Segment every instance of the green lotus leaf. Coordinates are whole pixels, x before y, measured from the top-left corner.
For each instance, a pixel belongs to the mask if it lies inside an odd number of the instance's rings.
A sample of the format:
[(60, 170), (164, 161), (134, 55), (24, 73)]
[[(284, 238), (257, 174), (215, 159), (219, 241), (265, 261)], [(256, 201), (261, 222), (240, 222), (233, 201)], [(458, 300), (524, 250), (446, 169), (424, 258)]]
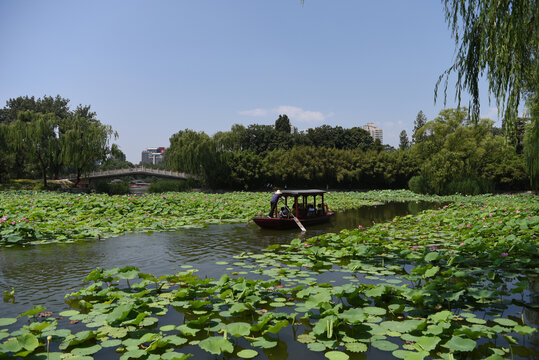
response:
[(122, 344), (121, 340), (115, 339), (108, 339), (106, 340), (101, 342), (100, 345), (103, 347), (116, 347)]
[(251, 329), (251, 325), (247, 323), (243, 322), (234, 322), (236, 323), (227, 324), (226, 326), (227, 332), (231, 335), (235, 337), (248, 336), (250, 333)]
[(240, 313), (245, 311), (249, 309), (245, 304), (241, 303), (236, 303), (230, 307), (229, 312), (232, 314)]
[(458, 336), (453, 336), (451, 339), (444, 344), (442, 346), (454, 351), (468, 352), (473, 350), (476, 346), (476, 342), (474, 340), (468, 339), (463, 338)]
[(357, 342), (353, 342), (349, 343), (346, 343), (345, 346), (348, 351), (353, 352), (366, 352), (368, 349), (367, 345), (363, 343)]
[(174, 352), (167, 352), (161, 355), (160, 354), (161, 359), (166, 360), (183, 360), (187, 359), (192, 356), (194, 355), (190, 354), (186, 354)]
[(276, 346), (277, 346), (277, 341), (276, 341), (272, 339), (268, 339), (264, 337), (258, 337), (253, 343), (252, 341), (252, 346), (257, 347), (266, 348), (264, 349), (272, 348)]
[(526, 335), (530, 335), (538, 331), (538, 330), (529, 326), (524, 325), (524, 326), (519, 325), (515, 325), (513, 330), (524, 336)]
[(160, 326), (160, 331), (166, 332), (176, 330), (176, 326), (174, 325), (165, 325), (161, 327)]
[(430, 351), (435, 349), (437, 345), (441, 340), (439, 337), (435, 336), (421, 336), (416, 342), (416, 347), (418, 351), (430, 352)]
[(277, 322), (272, 326), (268, 327), (263, 333), (272, 333), (276, 334), (277, 333), (283, 328), (287, 326), (288, 326), (289, 322), (288, 320), (282, 320)]
[(429, 319), (433, 321), (434, 322), (445, 322), (451, 319), (452, 319), (453, 315), (454, 315), (451, 311), (445, 310), (438, 312), (429, 316)]
[(312, 295), (307, 298), (305, 302), (305, 306), (309, 308), (313, 308), (318, 306), (322, 303), (329, 302), (331, 301), (331, 293), (328, 291), (322, 291), (318, 293), (313, 295)]
[(397, 358), (407, 360), (422, 360), (426, 357), (429, 356), (429, 353), (425, 352), (408, 351), (404, 350), (396, 350), (392, 352), (392, 355)]
[(33, 351), (35, 349), (39, 346), (39, 342), (37, 337), (34, 335), (30, 333), (26, 333), (21, 335), (17, 337), (17, 340), (21, 346), (25, 349), (29, 351)]
[(365, 313), (364, 309), (358, 308), (351, 308), (338, 315), (339, 318), (351, 324), (355, 324), (357, 323), (364, 322), (367, 318), (369, 316)]
[(175, 335), (168, 335), (170, 336), (165, 336), (163, 339), (163, 341), (165, 341), (178, 347), (186, 343), (187, 343), (188, 340), (182, 337)]
[(3, 327), (8, 326), (17, 322), (17, 319), (15, 318), (0, 318), (0, 326)]
[(503, 326), (513, 327), (518, 325), (518, 323), (510, 319), (502, 318), (494, 318), (493, 321)]
[(326, 350), (326, 346), (323, 344), (318, 342), (315, 342), (307, 344), (307, 346), (311, 351), (320, 352), (324, 351)]
[(425, 278), (433, 277), (436, 273), (437, 274), (440, 269), (440, 267), (438, 266), (434, 266), (425, 271), (425, 272), (423, 276)]
[(114, 308), (112, 312), (107, 315), (106, 320), (109, 324), (124, 320), (129, 314), (133, 308), (133, 304), (124, 304), (118, 306)]
[(393, 351), (398, 349), (399, 347), (398, 345), (389, 341), (385, 340), (376, 340), (371, 342), (371, 345), (376, 348), (383, 351)]
[(71, 354), (78, 356), (83, 356), (95, 354), (97, 352), (103, 348), (99, 345), (95, 345), (87, 347), (82, 347), (76, 348), (71, 351)]
[(433, 251), (429, 253), (424, 257), (424, 261), (427, 262), (431, 262), (437, 259), (438, 259), (439, 255), (437, 251)]
[(201, 330), (196, 328), (195, 328), (186, 324), (178, 326), (175, 328), (182, 334), (188, 336), (194, 336)]
[(234, 350), (233, 344), (227, 340), (222, 337), (210, 337), (201, 341), (198, 345), (200, 348), (215, 355), (219, 355), (225, 352), (232, 353)]
[(349, 358), (349, 357), (346, 353), (339, 351), (330, 351), (324, 354), (326, 358), (327, 358), (330, 360), (348, 360)]
[(373, 315), (384, 315), (386, 314), (386, 310), (382, 308), (376, 307), (364, 307), (363, 310), (366, 314)]
[(145, 350), (139, 349), (136, 349), (125, 352), (120, 358), (120, 360), (138, 359), (145, 356), (147, 354)]
[(237, 354), (240, 358), (249, 359), (256, 357), (258, 354), (258, 352), (254, 350), (249, 349), (246, 349), (239, 351)]
[(13, 338), (1, 344), (0, 345), (0, 354), (4, 353), (5, 354), (11, 352), (15, 353), (20, 351), (23, 349), (21, 345), (17, 339)]
[(59, 313), (59, 316), (66, 317), (70, 317), (79, 314), (79, 311), (73, 310), (68, 310)]

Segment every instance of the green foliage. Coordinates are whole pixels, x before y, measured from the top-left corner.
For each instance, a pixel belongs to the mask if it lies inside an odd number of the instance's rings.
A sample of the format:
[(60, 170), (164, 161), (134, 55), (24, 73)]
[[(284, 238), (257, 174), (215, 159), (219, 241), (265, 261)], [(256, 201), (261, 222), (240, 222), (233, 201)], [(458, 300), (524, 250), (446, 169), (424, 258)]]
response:
[(98, 193), (104, 193), (110, 195), (121, 195), (129, 193), (129, 186), (126, 182), (118, 183), (111, 183), (105, 180), (101, 180), (90, 184), (90, 189), (95, 191)]
[(469, 92), (472, 96), (471, 105), (473, 122), (479, 119), (479, 82), (484, 74), (489, 81), (489, 93), (495, 97), (497, 106), (505, 119), (505, 130), (508, 135), (517, 131), (518, 123), (518, 110), (522, 98), (527, 98), (527, 106), (531, 113), (532, 128), (527, 149), (528, 169), (532, 183), (537, 180), (536, 176), (538, 167), (539, 151), (539, 116), (537, 116), (539, 85), (539, 16), (539, 3), (534, 0), (513, 1), (509, 0), (482, 0), (476, 1), (444, 0), (446, 19), (451, 28), (456, 44), (456, 55), (454, 64), (441, 76), (436, 85), (435, 94), (441, 81), (445, 78), (445, 90), (447, 90), (448, 78), (453, 73), (457, 74), (456, 95), (459, 100), (463, 91)]
[(417, 131), (417, 136), (421, 137), (422, 141), (414, 144), (411, 150), (421, 162), (421, 171), (422, 179), (414, 179), (409, 186), (420, 193), (429, 193), (446, 194), (455, 192), (473, 194), (494, 191), (493, 186), (500, 189), (523, 188), (524, 185), (522, 179), (526, 177), (523, 165), (524, 158), (505, 144), (502, 137), (493, 135), (491, 131), (493, 121), (482, 119), (474, 123), (469, 118), (466, 109), (447, 109), (441, 111), (438, 117), (427, 123)]
[(180, 181), (170, 180), (161, 180), (159, 181), (153, 182), (150, 184), (149, 191), (151, 193), (177, 192), (181, 192), (189, 190), (191, 187), (191, 182), (187, 181), (183, 181), (179, 180)]
[(409, 189), (414, 192), (420, 194), (431, 194), (434, 192), (430, 184), (430, 182), (428, 178), (422, 175), (416, 175), (418, 176), (414, 176), (409, 180), (408, 185)]

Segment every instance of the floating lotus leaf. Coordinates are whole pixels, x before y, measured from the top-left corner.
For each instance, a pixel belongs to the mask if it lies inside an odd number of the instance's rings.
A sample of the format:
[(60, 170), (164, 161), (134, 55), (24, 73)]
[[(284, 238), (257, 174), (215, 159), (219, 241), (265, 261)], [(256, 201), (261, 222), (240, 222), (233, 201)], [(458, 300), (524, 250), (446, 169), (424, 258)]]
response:
[(222, 337), (210, 337), (201, 341), (198, 345), (200, 348), (215, 355), (219, 355), (225, 352), (232, 353), (234, 350), (232, 343)]
[(253, 343), (252, 341), (252, 346), (257, 347), (266, 348), (264, 349), (272, 348), (276, 346), (277, 346), (277, 341), (263, 337), (258, 337)]
[(453, 336), (451, 339), (441, 346), (444, 346), (452, 351), (456, 351), (465, 352), (471, 351), (476, 348), (476, 343), (474, 340), (468, 339), (463, 338), (458, 336)]
[(330, 351), (324, 354), (326, 358), (327, 358), (330, 360), (348, 360), (349, 358), (349, 357), (346, 353), (339, 351)]
[(166, 360), (183, 360), (187, 359), (193, 355), (191, 354), (186, 354), (174, 352), (167, 352), (161, 355), (160, 354), (161, 359)]
[(226, 327), (228, 333), (234, 337), (247, 336), (250, 334), (251, 329), (251, 325), (247, 323), (241, 322), (234, 322), (236, 323), (227, 324)]
[(502, 318), (494, 318), (493, 321), (503, 326), (513, 327), (518, 325), (518, 323), (510, 319)]
[(0, 325), (1, 327), (5, 327), (15, 323), (17, 322), (17, 319), (15, 318), (0, 318)]
[(350, 343), (346, 343), (345, 346), (348, 351), (353, 352), (366, 352), (368, 349), (367, 345), (363, 343), (357, 342), (354, 342)]
[(237, 354), (240, 358), (249, 359), (256, 357), (258, 354), (258, 352), (254, 350), (249, 349), (246, 349), (239, 351)]
[(80, 347), (76, 348), (71, 351), (71, 354), (78, 356), (83, 356), (90, 355), (94, 354), (100, 350), (101, 350), (102, 346), (98, 345), (94, 345), (92, 346), (84, 347)]
[(324, 351), (326, 350), (326, 346), (323, 344), (318, 342), (315, 342), (307, 344), (307, 347), (312, 351), (319, 352)]
[(376, 340), (371, 342), (371, 345), (376, 348), (383, 351), (393, 351), (399, 348), (400, 347), (396, 344), (386, 340)]

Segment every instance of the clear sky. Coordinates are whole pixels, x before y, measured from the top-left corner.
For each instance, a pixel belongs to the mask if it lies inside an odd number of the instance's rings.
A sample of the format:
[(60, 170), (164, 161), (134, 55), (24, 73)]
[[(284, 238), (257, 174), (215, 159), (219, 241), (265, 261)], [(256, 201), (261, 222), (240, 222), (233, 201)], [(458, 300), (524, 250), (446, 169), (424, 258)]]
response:
[[(455, 46), (444, 18), (442, 0), (383, 0), (371, 1), (349, 0), (305, 0), (303, 7), (299, 0), (266, 0), (144, 1), (0, 0), (0, 107), (9, 99), (25, 95), (38, 97), (59, 95), (70, 100), (72, 110), (79, 104), (90, 105), (103, 123), (111, 125), (120, 135), (116, 142), (132, 162), (139, 163), (143, 148), (169, 145), (170, 135), (187, 128), (213, 135), (216, 131), (228, 131), (233, 124), (273, 124), (280, 114), (288, 114), (292, 124), (301, 130), (326, 124), (348, 128), (373, 122), (384, 130), (384, 143), (398, 147), (400, 131), (405, 130), (411, 135), (414, 120), (421, 109), (430, 121), (444, 108), (442, 97), (434, 105), (434, 87), (439, 75), (453, 63)], [(482, 84), (482, 116), (497, 120), (496, 107), (488, 102), (487, 87)], [(450, 87), (446, 107), (457, 107)]]

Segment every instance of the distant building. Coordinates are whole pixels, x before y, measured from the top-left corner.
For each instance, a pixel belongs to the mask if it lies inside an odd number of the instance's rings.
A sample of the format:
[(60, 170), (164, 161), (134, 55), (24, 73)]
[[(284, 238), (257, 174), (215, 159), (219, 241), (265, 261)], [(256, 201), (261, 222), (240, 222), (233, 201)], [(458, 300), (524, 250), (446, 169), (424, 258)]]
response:
[(370, 133), (371, 136), (374, 140), (379, 139), (382, 144), (383, 142), (383, 132), (382, 128), (378, 128), (374, 123), (367, 123), (366, 125), (362, 126), (363, 129)]
[(148, 163), (156, 165), (164, 161), (164, 147), (152, 147), (150, 148), (145, 149), (147, 150), (142, 151), (142, 158), (141, 162), (144, 163)]

